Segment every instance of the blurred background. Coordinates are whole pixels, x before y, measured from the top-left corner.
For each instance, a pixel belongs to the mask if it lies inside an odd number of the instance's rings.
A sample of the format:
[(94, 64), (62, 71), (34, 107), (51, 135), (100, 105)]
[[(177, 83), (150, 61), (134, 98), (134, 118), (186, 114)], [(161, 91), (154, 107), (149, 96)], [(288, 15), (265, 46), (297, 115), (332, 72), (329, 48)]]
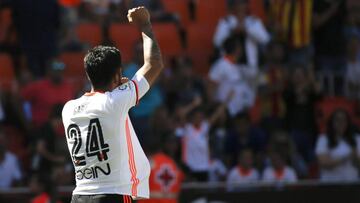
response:
[(0, 202), (69, 202), (74, 184), (74, 169), (68, 152), (61, 116), (62, 107), (66, 101), (81, 96), (90, 89), (83, 67), (83, 57), (88, 49), (99, 44), (119, 47), (122, 55), (124, 75), (131, 78), (143, 63), (141, 35), (137, 29), (127, 23), (126, 15), (129, 8), (144, 5), (150, 10), (155, 34), (161, 47), (166, 68), (156, 84), (130, 113), (131, 119), (140, 141), (152, 163), (151, 192), (155, 202), (305, 202), (359, 202), (360, 136), (359, 132), (360, 114), (360, 1), (354, 0), (42, 0), (0, 0)]

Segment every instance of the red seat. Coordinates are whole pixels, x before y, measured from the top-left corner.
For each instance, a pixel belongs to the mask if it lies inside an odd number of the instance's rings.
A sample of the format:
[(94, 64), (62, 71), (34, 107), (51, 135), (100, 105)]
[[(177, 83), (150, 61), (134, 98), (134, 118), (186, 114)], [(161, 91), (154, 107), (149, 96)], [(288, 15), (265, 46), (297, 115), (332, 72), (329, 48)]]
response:
[(180, 37), (176, 26), (172, 23), (157, 23), (153, 25), (154, 32), (155, 34), (162, 51), (163, 55), (168, 56), (175, 56), (181, 54), (183, 50), (181, 44)]
[(180, 18), (180, 21), (183, 26), (186, 27), (190, 21), (190, 14), (189, 10), (188, 5), (189, 2), (186, 0), (162, 0), (162, 2), (166, 11), (177, 14)]
[(13, 65), (11, 57), (7, 54), (0, 54), (0, 84), (2, 88), (6, 89), (10, 87), (11, 86), (11, 82), (13, 81), (15, 77)]
[(99, 25), (95, 23), (82, 23), (78, 25), (76, 29), (77, 35), (80, 41), (86, 43), (90, 44), (91, 46), (95, 46), (100, 44), (102, 39), (101, 29)]
[(84, 78), (86, 75), (84, 69), (84, 58), (85, 54), (81, 52), (64, 52), (66, 53), (62, 53), (59, 57), (59, 60), (65, 63), (66, 67), (64, 72), (65, 76), (76, 78)]
[(208, 25), (196, 24), (192, 24), (187, 27), (187, 51), (194, 63), (194, 67), (196, 68), (198, 72), (202, 73), (206, 73), (208, 70), (210, 65), (209, 62), (209, 58), (211, 55), (213, 51), (213, 47), (212, 40), (214, 31), (214, 27)]
[(12, 14), (11, 9), (8, 8), (0, 10), (0, 23), (2, 26), (9, 27), (12, 23)]
[(266, 22), (267, 18), (266, 20), (265, 9), (263, 8), (265, 8), (263, 0), (250, 0), (249, 3), (249, 10), (251, 14), (258, 17), (264, 22)]
[(0, 12), (0, 41), (4, 41), (8, 33), (8, 31), (12, 23), (11, 9), (7, 9), (9, 8), (5, 9), (1, 9)]
[(346, 98), (340, 97), (328, 97), (317, 103), (316, 108), (316, 119), (318, 127), (321, 133), (326, 131), (326, 127), (328, 120), (334, 111), (338, 109), (342, 109), (346, 111), (350, 114), (351, 118), (354, 119), (355, 117), (355, 102), (347, 100)]
[(134, 49), (134, 45), (139, 41), (141, 40), (141, 34), (139, 30), (134, 26), (129, 24), (112, 24), (110, 27), (110, 36), (111, 38), (114, 42), (116, 46), (120, 49), (122, 57), (122, 59), (126, 64), (126, 62), (130, 62), (133, 56)]
[(197, 0), (196, 9), (196, 19), (197, 23), (202, 24), (210, 25), (215, 27), (215, 26), (220, 18), (225, 16), (227, 12), (227, 7), (226, 0)]

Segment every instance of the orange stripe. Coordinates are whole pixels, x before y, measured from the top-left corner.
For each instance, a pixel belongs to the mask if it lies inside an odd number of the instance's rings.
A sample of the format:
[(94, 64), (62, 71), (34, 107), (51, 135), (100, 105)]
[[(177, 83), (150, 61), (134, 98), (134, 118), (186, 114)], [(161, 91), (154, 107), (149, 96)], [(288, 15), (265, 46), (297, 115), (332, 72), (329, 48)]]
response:
[(126, 137), (128, 150), (129, 160), (129, 166), (131, 174), (132, 188), (132, 196), (137, 196), (137, 187), (139, 183), (139, 179), (136, 177), (137, 173), (136, 166), (135, 162), (133, 149), (130, 132), (128, 117), (126, 120), (125, 131), (126, 129)]
[(139, 102), (139, 98), (138, 89), (138, 85), (136, 81), (132, 80), (132, 81), (134, 84), (136, 92), (136, 106)]
[(123, 203), (127, 203), (126, 200), (126, 196), (124, 194), (123, 196)]

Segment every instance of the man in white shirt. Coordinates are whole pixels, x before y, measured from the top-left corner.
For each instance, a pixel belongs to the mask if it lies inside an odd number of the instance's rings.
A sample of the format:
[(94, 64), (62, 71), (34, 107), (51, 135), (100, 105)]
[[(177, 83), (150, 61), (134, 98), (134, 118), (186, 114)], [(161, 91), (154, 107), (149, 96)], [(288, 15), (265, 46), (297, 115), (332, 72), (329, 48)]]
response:
[(291, 167), (286, 165), (286, 163), (284, 159), (281, 154), (276, 152), (272, 152), (271, 157), (271, 166), (269, 166), (263, 171), (262, 180), (266, 182), (283, 182), (292, 183), (297, 182), (298, 179), (295, 170)]
[(246, 184), (253, 183), (259, 180), (260, 176), (258, 171), (254, 168), (253, 163), (253, 154), (251, 150), (249, 149), (246, 149), (242, 150), (239, 157), (239, 161), (238, 165), (232, 168), (229, 173), (227, 179), (227, 186), (228, 190), (233, 190), (238, 186)]
[(226, 39), (233, 35), (238, 36), (243, 39), (242, 43), (244, 47), (244, 54), (246, 58), (247, 64), (251, 67), (258, 67), (258, 46), (267, 44), (270, 40), (270, 36), (266, 29), (261, 20), (254, 16), (248, 15), (248, 4), (247, 0), (238, 0), (232, 7), (233, 13), (227, 16), (220, 20), (217, 26), (215, 34), (213, 40), (215, 47), (220, 48)]
[(76, 188), (73, 192), (72, 203), (85, 202), (93, 203), (104, 202), (123, 202), (127, 203), (136, 198), (149, 198), (149, 184), (150, 166), (138, 140), (128, 115), (129, 109), (137, 104), (139, 100), (147, 92), (158, 76), (163, 68), (160, 50), (153, 34), (149, 13), (145, 7), (138, 7), (128, 10), (128, 16), (129, 22), (139, 27), (142, 33), (144, 52), (144, 64), (130, 81), (123, 78), (121, 73), (122, 69), (120, 51), (114, 47), (98, 46), (89, 51), (84, 60), (86, 73), (92, 85), (91, 92), (87, 93), (80, 98), (67, 102), (62, 113), (63, 121), (66, 132), (67, 143), (75, 169)]
[(255, 101), (256, 94), (255, 89), (252, 83), (256, 80), (257, 75), (258, 71), (256, 67), (246, 67), (246, 66), (237, 64), (236, 62), (241, 52), (241, 48), (238, 40), (234, 38), (226, 39), (223, 45), (224, 55), (214, 63), (209, 72), (209, 77), (212, 82), (216, 84), (216, 92), (215, 99), (220, 102), (225, 102), (230, 92), (233, 92), (233, 97), (227, 103), (227, 108), (231, 116), (234, 116), (245, 109), (252, 107)]

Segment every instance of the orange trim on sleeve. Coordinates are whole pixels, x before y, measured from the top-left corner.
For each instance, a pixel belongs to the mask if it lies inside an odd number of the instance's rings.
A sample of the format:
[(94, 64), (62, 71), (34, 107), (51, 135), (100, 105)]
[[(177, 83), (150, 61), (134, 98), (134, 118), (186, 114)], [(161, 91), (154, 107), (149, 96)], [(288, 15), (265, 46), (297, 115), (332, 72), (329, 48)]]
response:
[(138, 85), (136, 81), (132, 80), (131, 80), (134, 84), (136, 92), (136, 105), (138, 105), (139, 101)]

